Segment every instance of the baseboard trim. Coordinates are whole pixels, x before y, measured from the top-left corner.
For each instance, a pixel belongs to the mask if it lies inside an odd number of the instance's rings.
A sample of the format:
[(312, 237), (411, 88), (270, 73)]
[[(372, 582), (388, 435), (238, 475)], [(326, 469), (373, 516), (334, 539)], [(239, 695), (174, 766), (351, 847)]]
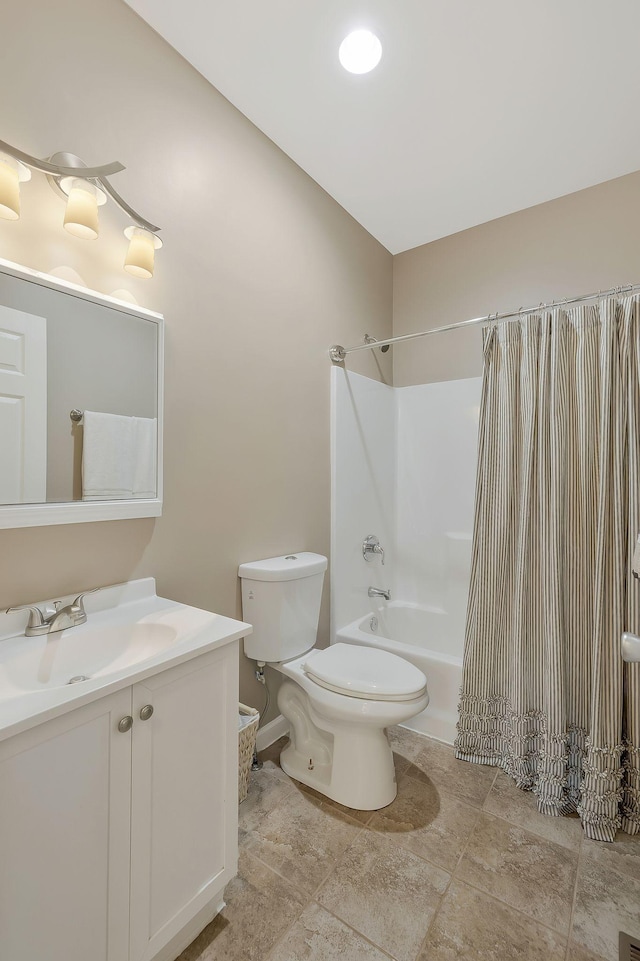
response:
[(278, 716), (260, 728), (257, 734), (256, 745), (257, 751), (259, 752), (267, 748), (281, 737), (287, 735), (290, 729), (289, 722), (281, 715)]

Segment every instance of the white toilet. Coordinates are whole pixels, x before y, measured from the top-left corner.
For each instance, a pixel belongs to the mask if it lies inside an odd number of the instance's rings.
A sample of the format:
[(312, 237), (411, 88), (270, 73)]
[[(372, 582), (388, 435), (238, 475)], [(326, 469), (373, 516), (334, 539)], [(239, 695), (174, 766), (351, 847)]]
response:
[(407, 720), (425, 709), (429, 701), (426, 677), (419, 669), (398, 656), (373, 648), (336, 644), (323, 651), (314, 649), (327, 559), (319, 554), (303, 552), (240, 565), (244, 619), (253, 625), (253, 633), (245, 639), (245, 654), (285, 675), (277, 700), (282, 715), (289, 721), (291, 742), (281, 754), (281, 767), (290, 776), (349, 808), (374, 811), (393, 802), (397, 792), (393, 758), (385, 728)]

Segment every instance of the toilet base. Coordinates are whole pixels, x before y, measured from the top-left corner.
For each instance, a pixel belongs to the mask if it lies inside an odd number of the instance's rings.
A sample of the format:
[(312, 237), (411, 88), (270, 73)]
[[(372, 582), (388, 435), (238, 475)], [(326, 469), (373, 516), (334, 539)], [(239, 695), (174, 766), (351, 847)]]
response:
[[(346, 807), (361, 810), (377, 810), (390, 804), (397, 795), (397, 784), (392, 751), (383, 724), (397, 722), (395, 717), (391, 720), (371, 716), (331, 717), (324, 716), (302, 688), (291, 680), (285, 680), (278, 694), (278, 703), (281, 712), (290, 723), (290, 743), (280, 754), (281, 767), (286, 774)], [(405, 705), (401, 708), (404, 720), (410, 713)], [(379, 711), (382, 706), (377, 702), (374, 710)], [(398, 705), (391, 705), (390, 710), (398, 710)]]
[(391, 772), (386, 761), (382, 766), (383, 770), (375, 766), (366, 771), (364, 779), (350, 772), (350, 781), (347, 785), (337, 783), (331, 763), (314, 765), (312, 769), (309, 768), (309, 758), (295, 750), (293, 742), (281, 752), (280, 761), (283, 771), (289, 776), (348, 808), (359, 810), (377, 810), (391, 804), (397, 793), (397, 783), (391, 754)]

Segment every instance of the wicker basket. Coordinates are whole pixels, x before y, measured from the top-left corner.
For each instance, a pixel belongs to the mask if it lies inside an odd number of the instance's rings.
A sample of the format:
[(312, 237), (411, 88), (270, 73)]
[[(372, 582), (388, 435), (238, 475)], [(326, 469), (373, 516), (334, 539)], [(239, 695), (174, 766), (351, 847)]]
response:
[(243, 801), (247, 795), (252, 761), (256, 742), (256, 738), (260, 717), (259, 712), (253, 708), (239, 703), (239, 715), (251, 716), (251, 721), (239, 731), (238, 748), (238, 792), (239, 802)]

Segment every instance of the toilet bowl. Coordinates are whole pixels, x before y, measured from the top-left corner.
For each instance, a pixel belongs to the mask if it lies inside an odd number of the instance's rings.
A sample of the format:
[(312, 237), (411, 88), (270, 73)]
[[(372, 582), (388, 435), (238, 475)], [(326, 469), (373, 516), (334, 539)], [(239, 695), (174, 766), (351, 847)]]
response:
[[(285, 677), (278, 694), (279, 709), (291, 724), (290, 743), (281, 754), (281, 766), (287, 774), (347, 807), (363, 810), (375, 810), (390, 804), (396, 796), (397, 788), (393, 756), (385, 729), (407, 720), (426, 708), (429, 699), (424, 675), (417, 668), (393, 654), (349, 645), (337, 644), (324, 651), (314, 651), (292, 661), (271, 665)], [(366, 667), (371, 655), (387, 655), (376, 666), (380, 668), (375, 697), (358, 690), (358, 660)], [(305, 666), (321, 659), (324, 654), (335, 655), (334, 679), (340, 678), (345, 686), (340, 690), (322, 683)], [(388, 683), (390, 676), (397, 680), (404, 677), (406, 696), (399, 700), (394, 684)], [(346, 653), (345, 667), (338, 666)]]
[(278, 707), (290, 725), (290, 743), (281, 754), (281, 766), (287, 774), (347, 807), (371, 811), (389, 805), (398, 793), (392, 753), (385, 728), (405, 721), (424, 710), (428, 704), (427, 679), (414, 665), (389, 652), (339, 643), (321, 651), (314, 648), (326, 558), (306, 552), (241, 565), (243, 616), (254, 625), (253, 634), (245, 641), (245, 654), (278, 671), (284, 678), (278, 694)]

